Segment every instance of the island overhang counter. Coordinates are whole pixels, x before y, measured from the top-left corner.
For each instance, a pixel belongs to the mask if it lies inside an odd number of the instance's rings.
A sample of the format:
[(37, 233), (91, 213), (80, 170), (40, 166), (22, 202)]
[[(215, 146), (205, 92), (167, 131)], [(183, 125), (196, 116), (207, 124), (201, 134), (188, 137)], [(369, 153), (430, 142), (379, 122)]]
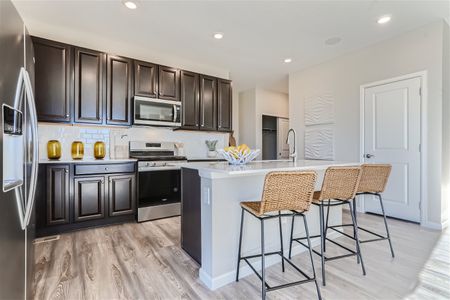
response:
[[(263, 189), (264, 179), (266, 174), (273, 171), (299, 171), (314, 170), (317, 174), (316, 190), (320, 190), (325, 170), (331, 166), (354, 166), (360, 163), (315, 160), (279, 161), (257, 161), (241, 166), (233, 166), (225, 162), (210, 162), (188, 163), (182, 165), (182, 177), (181, 240), (182, 248), (198, 262), (201, 266), (199, 273), (200, 280), (210, 289), (214, 290), (235, 280), (241, 211), (240, 202), (245, 201), (260, 201)], [(246, 215), (244, 223), (244, 228), (242, 250), (242, 255), (260, 254), (260, 225), (257, 219)], [(266, 251), (279, 251), (280, 247), (279, 227), (276, 219), (267, 221), (265, 236)], [(319, 213), (316, 206), (312, 205), (306, 215), (311, 236), (319, 233)], [(286, 256), (289, 248), (289, 238), (291, 223), (291, 217), (286, 217), (282, 219), (284, 248)], [(342, 224), (342, 208), (339, 206), (330, 208), (329, 225)], [(304, 236), (304, 229), (301, 222), (296, 222), (294, 230), (294, 237)], [(244, 277), (252, 273), (250, 268), (243, 262), (240, 269), (240, 278)], [(266, 267), (280, 261), (280, 256), (271, 256), (266, 258)], [(295, 242), (292, 250), (293, 256), (307, 250)], [(259, 260), (255, 259), (255, 268), (260, 269)], [(312, 239), (313, 246), (318, 245), (319, 239)], [(328, 238), (334, 238), (336, 234), (330, 233)]]

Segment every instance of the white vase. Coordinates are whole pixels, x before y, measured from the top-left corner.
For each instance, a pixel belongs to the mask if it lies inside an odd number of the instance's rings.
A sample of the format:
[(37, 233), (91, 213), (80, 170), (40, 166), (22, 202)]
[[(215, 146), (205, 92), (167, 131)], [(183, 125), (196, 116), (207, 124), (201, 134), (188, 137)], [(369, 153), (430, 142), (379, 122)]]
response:
[(217, 153), (214, 149), (213, 151), (209, 150), (208, 151), (207, 156), (211, 158), (215, 158), (217, 155)]

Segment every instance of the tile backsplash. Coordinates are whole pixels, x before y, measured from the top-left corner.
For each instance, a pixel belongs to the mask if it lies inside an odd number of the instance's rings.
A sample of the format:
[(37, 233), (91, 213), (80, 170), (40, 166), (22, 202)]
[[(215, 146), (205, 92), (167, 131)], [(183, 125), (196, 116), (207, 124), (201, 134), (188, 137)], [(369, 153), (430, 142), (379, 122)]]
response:
[(149, 127), (134, 127), (128, 128), (114, 127), (82, 126), (57, 124), (39, 123), (39, 151), (40, 159), (47, 159), (47, 142), (50, 140), (60, 140), (62, 147), (62, 159), (71, 159), (71, 146), (72, 142), (78, 140), (83, 142), (85, 147), (85, 158), (93, 158), (93, 146), (96, 141), (101, 141), (105, 142), (107, 153), (107, 158), (117, 158), (128, 157), (127, 149), (129, 140), (138, 141), (147, 141), (158, 142), (160, 141), (184, 143), (184, 154), (189, 158), (207, 158), (207, 153), (206, 140), (218, 140), (217, 149), (227, 146), (229, 137), (228, 133), (209, 132), (173, 130), (167, 128)]

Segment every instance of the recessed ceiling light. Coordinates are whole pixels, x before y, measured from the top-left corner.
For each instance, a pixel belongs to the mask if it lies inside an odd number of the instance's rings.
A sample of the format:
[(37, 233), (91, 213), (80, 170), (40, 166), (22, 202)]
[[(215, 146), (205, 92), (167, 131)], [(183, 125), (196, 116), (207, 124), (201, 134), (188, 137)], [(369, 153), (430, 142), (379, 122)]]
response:
[(137, 7), (136, 3), (135, 3), (131, 1), (126, 0), (122, 2), (124, 3), (123, 4), (128, 8), (133, 10), (137, 8)]
[(342, 38), (338, 37), (332, 37), (325, 40), (325, 44), (330, 46), (335, 45), (341, 42), (342, 40)]
[(387, 15), (383, 16), (381, 16), (377, 21), (378, 24), (383, 24), (387, 23), (391, 20), (391, 16)]
[(292, 59), (290, 58), (286, 58), (285, 60), (284, 58), (284, 63), (291, 63), (292, 61)]
[(212, 36), (216, 39), (222, 39), (223, 37), (223, 33), (218, 32), (216, 33)]

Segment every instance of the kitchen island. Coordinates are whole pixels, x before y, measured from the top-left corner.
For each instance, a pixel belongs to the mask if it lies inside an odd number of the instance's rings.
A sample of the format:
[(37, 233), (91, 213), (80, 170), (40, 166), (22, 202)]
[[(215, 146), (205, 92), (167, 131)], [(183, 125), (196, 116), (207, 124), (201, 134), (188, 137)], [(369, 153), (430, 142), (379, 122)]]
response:
[[(320, 190), (325, 169), (331, 166), (337, 166), (356, 165), (356, 163), (325, 161), (299, 160), (295, 162), (285, 160), (283, 161), (256, 161), (244, 166), (232, 166), (225, 162), (204, 162), (184, 164), (182, 168), (182, 247), (188, 253), (201, 265), (199, 273), (200, 280), (209, 288), (213, 290), (229, 283), (235, 280), (241, 209), (239, 203), (243, 201), (259, 201), (261, 197), (265, 175), (272, 171), (289, 171), (312, 170), (316, 171), (318, 175), (316, 190)], [(256, 219), (247, 214), (245, 218), (242, 251), (243, 256), (260, 253), (260, 240), (259, 223)], [(279, 237), (277, 219), (267, 222), (265, 237), (267, 252), (279, 250)], [(318, 234), (319, 230), (319, 214), (316, 207), (311, 206), (310, 212), (306, 213), (311, 235)], [(283, 227), (284, 247), (286, 255), (289, 247), (290, 218), (283, 218), (282, 223)], [(332, 207), (329, 220), (330, 225), (341, 223), (342, 216), (341, 207)], [(251, 274), (251, 270), (245, 263), (241, 263), (241, 277)], [(297, 222), (294, 231), (294, 236), (304, 235), (304, 228)], [(276, 256), (268, 256), (266, 260), (266, 266), (279, 262), (280, 258)], [(293, 248), (293, 255), (307, 250), (296, 243)], [(319, 240), (315, 239), (312, 245), (318, 245)], [(258, 260), (254, 265), (260, 268)], [(329, 234), (329, 238), (333, 238), (333, 234)]]

